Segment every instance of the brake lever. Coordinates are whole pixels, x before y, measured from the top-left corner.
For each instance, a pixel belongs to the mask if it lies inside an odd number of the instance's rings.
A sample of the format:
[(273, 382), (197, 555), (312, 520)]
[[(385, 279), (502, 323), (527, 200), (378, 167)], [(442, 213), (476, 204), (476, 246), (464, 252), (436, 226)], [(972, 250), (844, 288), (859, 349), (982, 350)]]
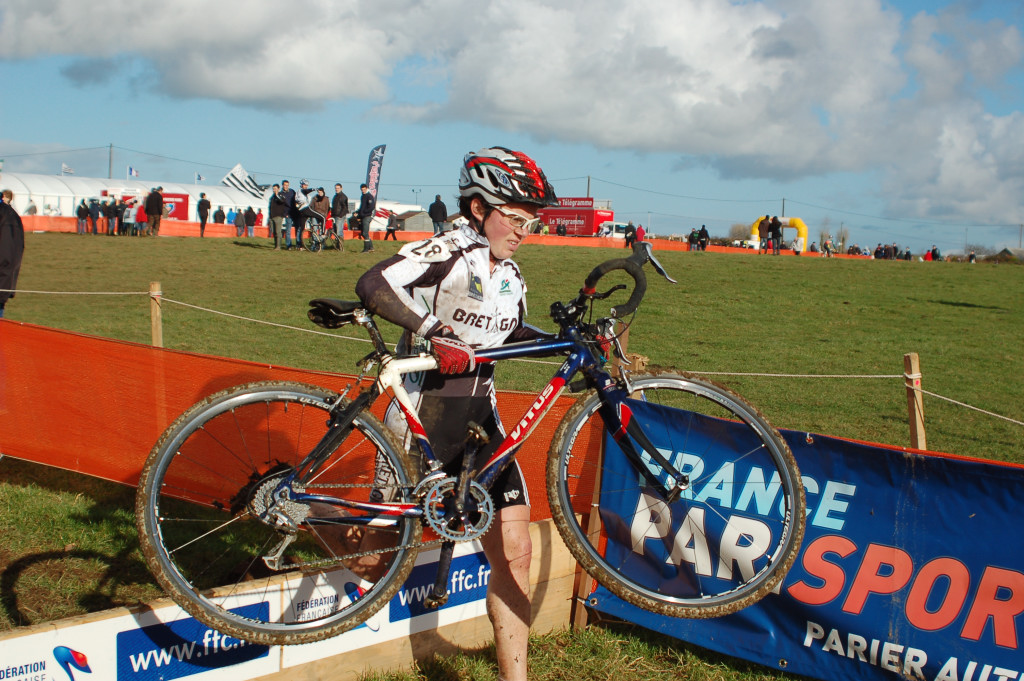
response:
[(658, 260), (654, 257), (652, 245), (648, 242), (644, 241), (638, 241), (633, 246), (634, 252), (630, 258), (642, 266), (645, 262), (650, 262), (654, 268), (656, 272), (662, 276), (671, 283), (676, 284), (676, 280), (670, 277), (665, 269)]

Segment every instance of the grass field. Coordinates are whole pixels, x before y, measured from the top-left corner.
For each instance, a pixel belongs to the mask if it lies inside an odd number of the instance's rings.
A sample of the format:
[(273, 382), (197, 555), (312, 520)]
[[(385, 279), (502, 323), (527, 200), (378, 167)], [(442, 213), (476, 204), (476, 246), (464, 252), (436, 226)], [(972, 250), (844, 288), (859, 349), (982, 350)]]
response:
[[(680, 283), (674, 287), (650, 272), (648, 295), (631, 329), (630, 350), (647, 356), (652, 364), (702, 373), (735, 372), (743, 376), (712, 376), (749, 398), (778, 426), (897, 445), (909, 445), (905, 392), (902, 378), (840, 378), (836, 375), (901, 375), (904, 352), (918, 352), (926, 389), (1021, 421), (1020, 380), (1024, 366), (1024, 266), (897, 262), (666, 252), (658, 257)], [(313, 330), (305, 315), (307, 300), (323, 296), (351, 298), (356, 279), (372, 263), (397, 251), (397, 245), (378, 243), (375, 254), (273, 252), (266, 239), (125, 239), (57, 234), (29, 234), (19, 290), (61, 292), (146, 292), (151, 281), (159, 281), (165, 298), (236, 315)], [(159, 596), (139, 558), (130, 509), (133, 490), (6, 459), (0, 465), (0, 630)], [(350, 371), (366, 345), (239, 320), (165, 302), (163, 309), (165, 347), (322, 370)], [(150, 339), (148, 296), (50, 295), (22, 292), (7, 305), (9, 319), (145, 343)], [(1024, 427), (928, 397), (924, 400), (929, 449), (1005, 461), (1024, 462)], [(516, 256), (529, 284), (530, 322), (551, 329), (545, 314), (550, 301), (572, 297), (593, 265), (624, 250), (526, 246)], [(498, 374), (499, 387), (536, 390), (552, 373), (552, 366), (511, 363)], [(693, 675), (751, 679), (767, 673), (705, 660), (714, 669)], [(655, 656), (657, 665), (696, 664), (671, 647)], [(555, 678), (609, 678), (600, 666), (600, 676), (586, 676), (577, 663)], [(447, 670), (423, 678), (476, 678), (475, 673)], [(592, 645), (583, 639), (552, 644), (555, 649)], [(761, 376), (757, 373), (827, 376), (807, 378)], [(470, 655), (453, 666), (478, 664), (481, 658)], [(635, 678), (663, 678), (651, 671)]]

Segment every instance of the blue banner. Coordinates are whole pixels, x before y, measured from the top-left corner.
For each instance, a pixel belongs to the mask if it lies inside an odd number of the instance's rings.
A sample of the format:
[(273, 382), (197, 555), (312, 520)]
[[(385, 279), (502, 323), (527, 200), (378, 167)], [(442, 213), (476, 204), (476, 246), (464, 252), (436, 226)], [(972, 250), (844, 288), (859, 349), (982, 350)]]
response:
[(382, 169), (383, 161), (386, 145), (382, 145), (374, 146), (369, 155), (365, 184), (367, 185), (368, 192), (376, 198), (379, 186)]
[[(1024, 489), (1024, 467), (900, 450), (785, 430), (783, 435), (795, 454), (808, 498), (807, 529), (799, 557), (778, 592), (739, 613), (712, 620), (686, 620), (655, 615), (624, 603), (600, 587), (593, 595), (596, 609), (703, 647), (793, 673), (827, 680), (912, 678), (930, 681), (1016, 681), (1024, 679), (1024, 654), (1021, 650), (1024, 606), (1024, 552), (1016, 528), (1018, 499)], [(631, 516), (638, 503), (638, 494), (601, 495), (602, 518)], [(735, 498), (706, 494), (707, 516), (737, 514)], [(629, 469), (617, 447), (606, 445), (606, 478)], [(670, 562), (664, 542), (646, 541), (652, 564)], [(721, 423), (691, 421), (709, 440), (720, 436)], [(613, 528), (608, 538), (618, 541)]]

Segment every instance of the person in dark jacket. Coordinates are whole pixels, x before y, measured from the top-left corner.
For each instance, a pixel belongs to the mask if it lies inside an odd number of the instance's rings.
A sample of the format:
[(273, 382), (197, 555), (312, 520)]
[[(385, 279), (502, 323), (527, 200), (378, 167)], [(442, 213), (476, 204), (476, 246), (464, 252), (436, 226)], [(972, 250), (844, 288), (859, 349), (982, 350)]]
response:
[(225, 224), (226, 215), (224, 211), (222, 206), (219, 206), (217, 210), (213, 213), (213, 222), (216, 224)]
[(256, 213), (251, 206), (248, 206), (244, 212), (244, 222), (246, 230), (246, 237), (253, 237), (256, 223)]
[(9, 299), (13, 298), (24, 251), (24, 230), (21, 219), (11, 204), (13, 200), (13, 191), (6, 189), (0, 193), (0, 318), (4, 318), (4, 308)]
[(84, 199), (82, 199), (76, 210), (77, 226), (77, 234), (86, 234), (88, 230), (89, 209)]
[(163, 210), (164, 204), (162, 192), (163, 187), (157, 187), (145, 198), (145, 211), (147, 218), (147, 224), (146, 231), (147, 235), (158, 236)]
[(101, 209), (99, 203), (96, 199), (91, 199), (88, 208), (91, 225), (91, 233), (94, 235), (98, 234), (98, 228), (97, 226), (99, 218), (101, 214)]
[(200, 193), (200, 199), (197, 205), (197, 212), (200, 224), (200, 233), (201, 239), (204, 235), (206, 226), (211, 206), (210, 202), (206, 197), (205, 193)]
[(340, 239), (344, 239), (344, 229), (349, 211), (349, 200), (347, 196), (343, 191), (343, 187), (341, 183), (335, 183), (335, 194), (332, 199), (331, 204), (331, 214), (334, 230)]
[(274, 237), (274, 250), (280, 250), (282, 233), (288, 236), (287, 242), (290, 247), (290, 236), (285, 229), (285, 220), (288, 212), (285, 197), (282, 193), (280, 185), (274, 184), (272, 188), (272, 193), (268, 207), (269, 225)]
[(442, 233), (445, 222), (447, 218), (447, 210), (446, 206), (442, 200), (440, 195), (436, 195), (435, 200), (428, 208), (428, 214), (432, 221), (435, 235)]
[(360, 188), (362, 193), (360, 205), (355, 215), (360, 219), (361, 233), (364, 243), (364, 247), (362, 252), (372, 252), (374, 249), (370, 236), (370, 225), (375, 214), (376, 210), (376, 200), (374, 195), (368, 191), (368, 185), (362, 184)]

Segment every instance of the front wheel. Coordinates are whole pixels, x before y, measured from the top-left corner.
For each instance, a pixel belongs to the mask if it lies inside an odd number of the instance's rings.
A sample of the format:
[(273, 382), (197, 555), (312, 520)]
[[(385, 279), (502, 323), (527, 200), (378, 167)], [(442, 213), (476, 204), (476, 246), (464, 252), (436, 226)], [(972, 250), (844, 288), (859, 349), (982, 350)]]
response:
[(302, 241), (303, 246), (311, 252), (319, 252), (323, 246), (323, 226), (321, 222), (312, 218), (308, 218), (306, 224)]
[[(805, 526), (805, 495), (795, 460), (785, 441), (757, 410), (731, 391), (704, 379), (676, 372), (631, 376), (631, 396), (620, 405), (670, 463), (690, 479), (680, 498), (670, 503), (648, 482), (605, 430), (599, 411), (601, 400), (593, 390), (581, 398), (564, 416), (554, 437), (547, 465), (548, 496), (553, 518), (569, 550), (584, 569), (610, 592), (630, 604), (664, 615), (695, 618), (715, 617), (735, 612), (761, 599), (781, 582), (797, 556)], [(644, 464), (655, 477), (663, 474), (661, 467), (643, 453)]]
[[(231, 636), (266, 645), (304, 643), (330, 637), (369, 619), (392, 598), (412, 569), (421, 535), (421, 523), (405, 516), (375, 513), (345, 503), (387, 502), (411, 504), (415, 470), (394, 435), (368, 411), (357, 415), (350, 433), (316, 468), (288, 483), (302, 459), (323, 437), (336, 394), (318, 387), (298, 383), (262, 382), (229, 388), (196, 404), (175, 421), (159, 439), (144, 466), (137, 494), (136, 517), (144, 559), (159, 583), (178, 605), (208, 626)], [(304, 495), (328, 497), (319, 501)]]

